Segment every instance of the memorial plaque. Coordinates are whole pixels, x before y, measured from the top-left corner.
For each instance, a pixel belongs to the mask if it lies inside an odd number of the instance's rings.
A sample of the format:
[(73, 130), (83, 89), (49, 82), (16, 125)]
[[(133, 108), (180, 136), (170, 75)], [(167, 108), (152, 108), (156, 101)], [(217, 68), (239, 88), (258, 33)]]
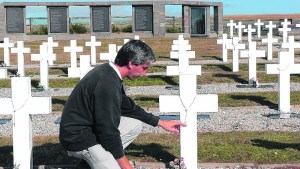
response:
[(50, 27), (50, 33), (66, 33), (68, 32), (67, 27), (68, 29), (68, 12), (67, 7), (49, 7), (48, 12), (49, 10)]
[(7, 33), (24, 33), (24, 7), (7, 7), (6, 10), (6, 27)]
[(110, 6), (98, 6), (96, 7), (91, 7), (92, 11), (91, 15), (92, 21), (92, 31), (95, 32), (110, 32)]
[(135, 6), (134, 9), (134, 15), (135, 21), (134, 19), (135, 25), (135, 31), (152, 31), (153, 29), (153, 7), (151, 6)]

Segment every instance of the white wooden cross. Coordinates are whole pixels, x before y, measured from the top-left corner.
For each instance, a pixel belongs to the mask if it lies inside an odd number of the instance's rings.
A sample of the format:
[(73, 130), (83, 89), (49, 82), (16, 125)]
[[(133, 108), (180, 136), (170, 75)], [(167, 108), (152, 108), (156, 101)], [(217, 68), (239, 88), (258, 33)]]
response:
[(230, 35), (229, 33), (231, 39), (233, 36), (233, 29), (236, 25), (237, 24), (232, 21), (234, 20), (230, 20), (230, 23), (227, 23), (227, 27), (228, 25), (230, 29)]
[(47, 45), (47, 53), (49, 60), (48, 58), (48, 63), (49, 65), (53, 65), (53, 61), (57, 60), (56, 59), (56, 54), (53, 53), (53, 47), (58, 47), (58, 43), (57, 42), (53, 42), (53, 38), (52, 37), (48, 37), (48, 42), (44, 42), (43, 44)]
[[(290, 111), (290, 74), (300, 74), (300, 64), (296, 64), (292, 63), (292, 61), (294, 57), (290, 52), (279, 52), (279, 64), (267, 64), (266, 67), (266, 73), (269, 74), (278, 74), (279, 76), (279, 89), (278, 93), (279, 97), (279, 111), (285, 113), (289, 113)], [(288, 114), (283, 114), (282, 113), (281, 118), (288, 118), (291, 116)]]
[(269, 32), (267, 35), (267, 39), (262, 39), (262, 43), (267, 43), (267, 52), (268, 50), (267, 56), (267, 60), (272, 60), (273, 52), (273, 43), (274, 43), (278, 42), (278, 38), (273, 38), (272, 35), (273, 37), (272, 33)]
[(238, 23), (235, 27), (237, 30), (238, 28), (238, 37), (241, 42), (242, 40), (242, 29), (246, 28), (245, 27), (245, 25), (242, 25), (242, 22), (238, 22)]
[(0, 79), (8, 78), (7, 77), (7, 67), (0, 67)]
[[(282, 43), (282, 48), (288, 48), (290, 53), (292, 54), (290, 55), (294, 56), (295, 52), (295, 48), (300, 48), (300, 43), (296, 43), (294, 40), (294, 36), (289, 36), (288, 38), (288, 42), (284, 43)], [(295, 63), (294, 58), (294, 57), (293, 56), (291, 61), (293, 63)]]
[(253, 26), (250, 24), (248, 24), (248, 28), (243, 30), (245, 31), (243, 32), (247, 32), (248, 34), (248, 42), (251, 42), (252, 40), (252, 33), (253, 33), (257, 30), (251, 27)]
[(49, 88), (49, 60), (53, 60), (54, 55), (52, 54), (48, 55), (47, 50), (47, 45), (45, 44), (41, 45), (40, 46), (40, 54), (32, 54), (31, 56), (31, 60), (34, 61), (40, 61), (40, 84), (43, 86), (44, 90), (48, 90)]
[(228, 54), (227, 56), (228, 50), (227, 52), (226, 44), (228, 44), (232, 43), (232, 39), (227, 39), (227, 34), (223, 34), (223, 39), (219, 39), (217, 40), (217, 44), (222, 44), (223, 54), (223, 62), (227, 62)]
[(91, 68), (91, 64), (90, 62), (91, 58), (90, 55), (80, 55), (80, 79), (81, 79), (92, 69), (94, 68), (92, 66)]
[(261, 21), (259, 18), (256, 23), (253, 24), (257, 26), (257, 37), (260, 38), (261, 36), (261, 26), (262, 26), (265, 24), (262, 22)]
[(80, 75), (80, 70), (77, 66), (77, 52), (81, 52), (83, 51), (83, 47), (79, 46), (78, 48), (77, 45), (77, 41), (75, 40), (71, 40), (70, 42), (70, 46), (68, 47), (64, 47), (64, 52), (70, 52), (71, 58), (71, 67), (68, 68), (68, 77), (78, 77), (79, 73)]
[(17, 47), (11, 49), (11, 53), (17, 53), (18, 61), (18, 73), (20, 77), (24, 77), (25, 76), (24, 63), (24, 53), (30, 53), (30, 48), (24, 48), (24, 42), (22, 41), (17, 41)]
[(3, 43), (0, 43), (0, 48), (3, 48), (4, 52), (4, 62), (5, 66), (10, 66), (10, 48), (14, 47), (14, 43), (9, 43), (9, 38), (4, 38), (3, 41)]
[(201, 66), (195, 66), (197, 65), (190, 66), (188, 62), (191, 55), (187, 53), (186, 48), (188, 48), (185, 41), (179, 41), (178, 47), (171, 47), (174, 48), (178, 48), (179, 58), (179, 66), (167, 66), (167, 75), (179, 75), (179, 87), (180, 95), (159, 95), (159, 106), (161, 112), (180, 112), (180, 121), (185, 123), (188, 125), (185, 127), (181, 127), (180, 132), (181, 158), (183, 157), (187, 168), (193, 169), (197, 169), (197, 160), (198, 162), (197, 153), (197, 112), (218, 112), (218, 96), (213, 94), (202, 95), (198, 95), (196, 91), (197, 81), (197, 75), (201, 75)]
[(238, 72), (239, 70), (239, 50), (241, 49), (245, 49), (245, 44), (240, 44), (238, 38), (239, 37), (233, 37), (233, 39), (232, 44), (226, 44), (226, 48), (228, 49), (232, 49), (232, 58), (233, 68), (233, 72)]
[(11, 77), (11, 84), (12, 94), (11, 98), (0, 98), (0, 114), (8, 114), (13, 116), (13, 148), (14, 164), (14, 168), (23, 169), (33, 169), (32, 148), (32, 114), (49, 114), (52, 112), (52, 108), (51, 97), (31, 97), (31, 81), (30, 77)]
[(269, 24), (265, 26), (265, 27), (269, 29), (269, 33), (273, 36), (273, 28), (276, 28), (276, 24), (273, 25), (273, 21), (269, 21)]
[(109, 48), (108, 53), (100, 53), (100, 60), (108, 60), (112, 62), (114, 62), (117, 55), (117, 48), (116, 44), (109, 44)]
[(283, 43), (286, 43), (287, 41), (288, 31), (291, 31), (291, 28), (288, 28), (288, 25), (292, 23), (287, 21), (289, 20), (285, 19), (284, 18), (284, 22), (281, 23), (282, 27), (282, 28), (277, 29), (281, 32), (282, 32), (283, 39)]
[(97, 43), (96, 38), (95, 36), (91, 36), (91, 41), (89, 42), (84, 43), (86, 44), (84, 45), (89, 46), (91, 47), (90, 51), (91, 49), (91, 56), (90, 54), (91, 58), (91, 63), (92, 65), (96, 65), (96, 48), (97, 46), (101, 46), (101, 42), (100, 41), (98, 42)]
[(255, 81), (257, 80), (256, 63), (256, 58), (261, 57), (265, 57), (265, 51), (263, 50), (256, 50), (256, 42), (249, 42), (248, 50), (242, 50), (241, 53), (241, 58), (243, 58), (248, 57), (249, 61), (248, 59), (248, 79), (250, 84), (251, 79), (255, 80)]

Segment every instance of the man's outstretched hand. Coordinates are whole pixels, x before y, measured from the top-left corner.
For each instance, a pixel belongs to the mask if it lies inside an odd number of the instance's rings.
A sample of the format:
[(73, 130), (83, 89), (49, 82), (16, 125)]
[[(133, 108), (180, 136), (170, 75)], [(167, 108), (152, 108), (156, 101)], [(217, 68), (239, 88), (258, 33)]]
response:
[(186, 126), (186, 124), (179, 121), (173, 120), (159, 120), (158, 122), (158, 126), (162, 127), (164, 130), (172, 132), (178, 134), (180, 131), (180, 127), (182, 126)]

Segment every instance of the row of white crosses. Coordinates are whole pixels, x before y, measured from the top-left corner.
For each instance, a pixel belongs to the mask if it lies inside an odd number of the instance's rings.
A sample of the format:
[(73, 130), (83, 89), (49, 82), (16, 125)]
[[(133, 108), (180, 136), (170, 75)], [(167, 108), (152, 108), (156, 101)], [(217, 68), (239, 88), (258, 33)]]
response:
[[(238, 22), (238, 24), (234, 23), (233, 20), (229, 20), (231, 21), (226, 25), (228, 26), (230, 30), (229, 33), (229, 37), (232, 38), (233, 38), (233, 36), (234, 28), (238, 29), (238, 35), (240, 42), (242, 39), (242, 29), (243, 29), (245, 30), (243, 31), (248, 33), (248, 41), (251, 41), (252, 39), (252, 33), (256, 32), (256, 30), (257, 30), (257, 37), (260, 38), (261, 38), (261, 29), (264, 24), (265, 26), (265, 27), (269, 29), (269, 33), (273, 36), (273, 29), (276, 28), (276, 24), (275, 26), (272, 21), (271, 22), (270, 20), (268, 25), (266, 25), (259, 19), (253, 24), (258, 28), (256, 29), (253, 29), (251, 25), (248, 25), (247, 29), (245, 29), (245, 25), (242, 25), (242, 22)], [(283, 43), (286, 43), (288, 35), (288, 32), (291, 31), (291, 28), (288, 28), (288, 24), (289, 25), (292, 23), (287, 20), (289, 19), (284, 19), (284, 22), (281, 23), (282, 27), (282, 28), (277, 29), (281, 32), (282, 32), (283, 38), (282, 38)], [(296, 24), (296, 27), (300, 27), (300, 24)]]
[(198, 95), (197, 92), (197, 75), (201, 75), (201, 66), (189, 65), (189, 58), (195, 58), (195, 51), (190, 51), (191, 47), (188, 43), (188, 40), (184, 40), (181, 34), (178, 39), (173, 41), (172, 50), (173, 50), (170, 54), (172, 58), (179, 58), (179, 66), (167, 66), (167, 75), (175, 76), (179, 76), (179, 95), (159, 95), (159, 106), (161, 112), (180, 112), (180, 121), (185, 123), (188, 125), (185, 127), (181, 127), (180, 135), (181, 157), (183, 157), (186, 167), (192, 169), (197, 168), (197, 149), (197, 112), (218, 112), (218, 96), (214, 94)]

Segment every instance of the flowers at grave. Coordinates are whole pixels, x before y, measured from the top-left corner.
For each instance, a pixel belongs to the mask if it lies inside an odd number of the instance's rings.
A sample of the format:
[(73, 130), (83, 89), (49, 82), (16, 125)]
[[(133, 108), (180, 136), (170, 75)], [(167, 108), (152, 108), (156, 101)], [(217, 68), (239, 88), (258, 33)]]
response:
[(175, 158), (174, 161), (172, 161), (169, 163), (170, 169), (186, 169), (184, 162), (184, 161), (183, 157), (179, 157), (181, 158)]

